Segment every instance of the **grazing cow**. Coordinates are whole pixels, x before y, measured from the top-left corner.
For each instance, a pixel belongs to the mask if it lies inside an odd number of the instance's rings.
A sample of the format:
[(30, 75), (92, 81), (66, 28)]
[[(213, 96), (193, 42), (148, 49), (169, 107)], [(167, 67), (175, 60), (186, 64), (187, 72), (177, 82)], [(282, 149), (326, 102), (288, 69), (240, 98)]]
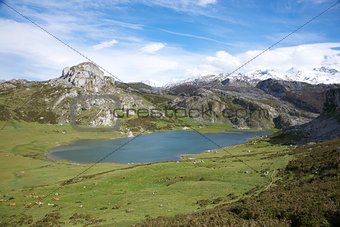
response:
[(9, 206), (16, 206), (16, 203), (10, 203)]
[(38, 201), (40, 202), (35, 202), (36, 205), (41, 206), (43, 205), (43, 202)]
[(32, 205), (32, 203), (30, 202), (26, 203), (25, 202), (25, 207), (31, 207)]
[(52, 199), (55, 201), (59, 201), (61, 199), (58, 197), (53, 197)]

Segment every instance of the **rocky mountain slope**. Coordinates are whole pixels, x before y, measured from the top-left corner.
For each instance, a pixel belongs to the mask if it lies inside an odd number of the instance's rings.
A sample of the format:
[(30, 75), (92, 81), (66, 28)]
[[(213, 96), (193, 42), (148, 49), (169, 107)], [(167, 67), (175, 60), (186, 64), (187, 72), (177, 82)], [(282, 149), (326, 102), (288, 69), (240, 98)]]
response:
[(1, 120), (4, 121), (12, 119), (33, 122), (58, 124), (71, 123), (71, 106), (75, 115), (74, 124), (94, 127), (101, 126), (109, 127), (115, 125), (119, 119), (113, 115), (112, 108), (140, 108), (150, 106), (144, 99), (137, 95), (132, 94), (122, 89), (115, 86), (115, 81), (110, 77), (106, 77), (98, 67), (91, 63), (83, 63), (63, 70), (61, 77), (49, 81), (39, 82), (20, 80), (13, 80), (4, 82), (0, 84), (0, 106)]
[[(207, 105), (201, 97), (209, 93), (209, 98), (220, 103), (228, 103), (228, 108), (236, 111), (240, 109), (245, 109), (248, 114), (244, 118), (236, 117), (227, 117), (232, 124), (242, 128), (253, 127), (269, 127), (286, 128), (292, 126), (306, 123), (321, 113), (325, 101), (326, 93), (329, 89), (334, 89), (339, 87), (340, 79), (340, 74), (337, 70), (325, 67), (312, 69), (312, 72), (304, 72), (294, 69), (288, 70), (284, 75), (272, 70), (263, 71), (259, 70), (252, 72), (243, 74), (223, 75), (214, 75), (191, 79), (177, 83), (168, 85), (166, 89), (169, 94), (175, 95), (183, 97), (180, 103), (183, 104), (184, 100), (190, 106), (198, 106), (202, 103)], [(266, 112), (267, 115), (258, 116), (257, 112)], [(219, 112), (223, 111), (226, 105), (220, 106)], [(309, 83), (298, 81), (308, 81)]]
[(324, 104), (323, 111), (319, 116), (308, 123), (294, 127), (288, 129), (279, 135), (273, 138), (273, 142), (286, 143), (302, 143), (315, 142), (333, 139), (340, 137), (340, 87), (335, 89), (331, 89), (326, 92), (326, 100)]
[(210, 120), (214, 122), (230, 122), (238, 128), (272, 128), (274, 127), (283, 128), (307, 122), (316, 117), (317, 115), (300, 109), (296, 109), (293, 105), (289, 103), (267, 94), (258, 89), (241, 88), (233, 89), (215, 89), (199, 88), (190, 95), (186, 96), (183, 95), (173, 101), (177, 108), (201, 109), (211, 109), (214, 114), (206, 120)]
[(292, 104), (298, 108), (308, 111), (316, 113), (321, 113), (326, 99), (326, 93), (329, 89), (333, 89), (339, 87), (339, 85), (323, 85), (325, 84), (314, 85), (302, 82), (276, 80), (272, 79), (268, 79), (257, 83), (256, 87), (271, 95), (280, 99), (288, 102)]
[[(185, 118), (192, 118), (188, 122), (232, 124), (235, 128), (285, 128), (306, 123), (317, 117), (320, 112), (326, 99), (325, 95), (328, 90), (338, 88), (339, 85), (310, 84), (301, 82), (270, 79), (266, 77), (282, 78), (271, 71), (261, 72), (230, 77), (221, 75), (217, 76), (209, 76), (161, 88), (156, 88), (144, 83), (121, 83), (106, 75), (94, 64), (86, 62), (75, 66), (65, 68), (59, 78), (41, 82), (18, 80), (4, 81), (0, 83), (0, 120), (6, 121), (10, 119), (58, 124), (71, 123), (73, 119), (76, 124), (93, 127), (102, 126), (109, 127), (121, 121), (125, 131), (133, 130), (158, 129), (159, 125), (169, 124), (165, 128), (172, 124), (167, 117), (136, 119), (136, 115), (132, 110), (130, 119), (121, 119), (113, 114), (113, 110), (118, 108), (123, 112), (129, 108), (164, 109), (186, 113)], [(333, 79), (326, 80), (330, 82), (337, 78), (339, 71), (326, 68), (314, 69), (317, 74), (333, 75)], [(75, 119), (71, 118), (74, 111)], [(194, 116), (187, 114), (195, 112)]]
[(106, 87), (112, 87), (115, 82), (112, 77), (104, 76), (104, 74), (95, 64), (88, 62), (73, 66), (64, 68), (62, 72), (62, 76), (58, 78), (49, 81), (48, 83), (53, 86), (63, 86), (80, 88), (84, 91), (96, 92), (97, 93), (101, 91), (105, 90)]
[(330, 139), (336, 138), (340, 137), (340, 88), (334, 89), (329, 90), (326, 94), (326, 101), (324, 106), (324, 110), (320, 116), (309, 123), (297, 128), (302, 131), (303, 135), (307, 140), (314, 141)]
[[(269, 79), (261, 82), (254, 86), (248, 83), (240, 81), (236, 81), (223, 84), (218, 81), (212, 81), (207, 84), (203, 83), (187, 84), (182, 84), (167, 88), (169, 93), (173, 95), (177, 95), (182, 97), (181, 103), (186, 99), (185, 103), (189, 103), (188, 106), (195, 106), (196, 108), (202, 104), (207, 105), (203, 100), (214, 100), (219, 103), (225, 103), (219, 106), (218, 112), (222, 112), (226, 109), (235, 112), (238, 110), (246, 110), (247, 114), (244, 118), (236, 117), (227, 117), (232, 123), (238, 127), (272, 127), (285, 128), (291, 126), (305, 123), (316, 117), (322, 111), (322, 107), (325, 100), (325, 92), (330, 89), (338, 87), (338, 85), (313, 85), (299, 82), (283, 81)], [(259, 117), (258, 112), (268, 113)], [(216, 102), (215, 106), (218, 106)]]

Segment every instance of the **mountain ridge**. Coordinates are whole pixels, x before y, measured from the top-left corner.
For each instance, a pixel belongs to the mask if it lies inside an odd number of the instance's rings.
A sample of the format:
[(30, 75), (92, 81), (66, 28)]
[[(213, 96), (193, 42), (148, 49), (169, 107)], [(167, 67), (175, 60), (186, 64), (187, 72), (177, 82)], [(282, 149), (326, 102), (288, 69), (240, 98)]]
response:
[[(201, 81), (196, 79), (195, 83), (185, 83), (171, 87), (156, 88), (141, 82), (133, 83), (123, 83), (116, 81), (111, 77), (107, 76), (93, 63), (85, 62), (74, 66), (64, 68), (60, 77), (47, 81), (40, 82), (23, 80), (11, 80), (0, 83), (0, 93), (4, 95), (0, 102), (0, 110), (3, 114), (2, 120), (14, 119), (16, 120), (35, 121), (43, 123), (70, 123), (70, 107), (72, 100), (79, 96), (104, 95), (114, 96), (120, 100), (123, 109), (134, 108), (168, 108), (184, 110), (193, 109), (209, 109), (218, 113), (210, 116), (201, 116), (189, 121), (200, 124), (204, 122), (211, 123), (231, 124), (234, 128), (284, 128), (309, 122), (322, 112), (326, 91), (330, 89), (339, 87), (339, 85), (314, 85), (302, 82), (268, 79), (254, 83), (237, 78), (232, 81), (221, 80), (222, 76), (213, 76)], [(113, 101), (103, 100), (87, 100), (83, 103), (77, 103), (76, 108), (79, 114), (79, 121), (94, 126), (102, 125), (111, 126), (117, 119), (110, 114), (110, 110), (113, 106)], [(159, 119), (145, 119), (138, 121), (131, 119), (126, 119), (127, 128), (131, 126), (137, 130), (151, 129), (159, 122), (167, 119), (163, 117)], [(221, 116), (227, 111), (236, 112), (240, 110), (246, 111), (247, 116), (238, 116), (234, 114), (226, 116)], [(325, 68), (319, 69), (327, 73), (336, 75), (340, 72)], [(265, 111), (267, 114), (260, 116), (253, 113)], [(89, 119), (90, 115), (96, 115), (97, 119)], [(264, 72), (265, 76), (269, 76), (269, 72)], [(16, 101), (8, 101), (15, 97)], [(98, 111), (97, 115), (93, 111)]]
[(218, 81), (223, 84), (225, 81), (232, 82), (240, 81), (247, 84), (254, 86), (259, 82), (268, 79), (303, 82), (311, 84), (340, 84), (340, 72), (333, 68), (325, 66), (321, 66), (321, 67), (306, 71), (303, 71), (293, 67), (286, 71), (281, 73), (277, 71), (272, 69), (260, 70), (261, 69), (251, 71), (244, 73), (235, 73), (231, 75), (227, 73), (228, 74), (221, 73), (217, 75), (208, 75), (190, 78), (178, 81), (178, 82), (169, 83), (164, 87), (169, 88), (182, 84), (205, 84), (210, 83), (214, 81)]

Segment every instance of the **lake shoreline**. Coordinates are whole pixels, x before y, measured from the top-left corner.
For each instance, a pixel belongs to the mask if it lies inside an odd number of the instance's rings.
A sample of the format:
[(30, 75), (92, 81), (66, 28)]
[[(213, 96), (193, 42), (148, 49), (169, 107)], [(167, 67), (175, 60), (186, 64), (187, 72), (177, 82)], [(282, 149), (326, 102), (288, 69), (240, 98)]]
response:
[[(162, 148), (156, 148), (153, 151), (154, 142), (138, 142), (141, 147), (152, 147), (145, 151), (149, 156), (150, 160), (143, 157), (141, 161), (136, 161), (136, 159), (132, 159), (132, 161), (127, 161), (128, 159), (123, 155), (127, 156), (126, 152), (130, 152), (129, 150), (124, 152), (122, 156), (118, 156), (115, 152), (119, 152), (129, 144), (128, 139), (133, 137), (119, 137), (111, 139), (83, 139), (74, 141), (68, 144), (58, 146), (45, 153), (46, 158), (51, 161), (72, 163), (76, 165), (83, 165), (97, 163), (97, 159), (102, 163), (118, 164), (120, 165), (143, 164), (167, 161), (182, 161), (184, 156), (203, 153), (209, 151), (216, 150), (244, 143), (252, 138), (266, 136), (272, 134), (272, 131), (268, 130), (254, 131), (232, 130), (223, 131), (218, 133), (214, 132), (209, 132), (203, 133), (202, 137), (210, 136), (205, 138), (207, 141), (211, 141), (210, 143), (198, 138), (192, 138), (196, 133), (194, 130), (177, 130), (175, 131), (152, 132), (138, 136), (146, 138), (153, 137), (163, 140)], [(105, 153), (92, 161), (81, 159), (84, 157), (99, 154), (100, 152), (104, 153), (103, 149), (93, 154), (93, 150), (109, 145), (108, 149), (112, 149), (112, 146), (120, 142), (124, 142), (123, 147), (119, 148), (111, 154), (106, 154), (108, 158), (112, 158), (112, 155), (116, 155), (120, 161), (101, 161), (99, 157), (105, 157)], [(188, 146), (187, 148), (177, 147), (172, 148), (172, 142), (169, 142), (173, 136), (178, 134), (181, 135), (177, 138), (177, 142), (184, 141), (183, 146)], [(188, 136), (197, 141), (186, 143), (186, 140), (181, 138), (183, 136)], [(142, 150), (134, 151), (136, 153), (130, 154), (134, 158), (147, 148), (142, 148)], [(220, 145), (214, 141), (216, 139), (210, 139), (211, 136), (217, 136), (220, 142), (226, 144)], [(88, 146), (95, 144), (97, 145), (89, 151)], [(164, 157), (157, 157), (165, 151)], [(169, 153), (174, 153), (175, 156), (169, 157)], [(226, 137), (224, 135), (230, 135), (235, 138)], [(201, 146), (197, 145), (196, 142), (201, 143)], [(73, 150), (73, 153), (70, 158), (69, 156)], [(74, 152), (78, 153), (75, 158)], [(151, 150), (154, 154), (149, 154)], [(84, 147), (79, 148), (80, 144)], [(249, 135), (249, 133), (254, 134), (255, 135)], [(167, 142), (169, 146), (165, 146)], [(66, 150), (71, 148), (71, 150)]]

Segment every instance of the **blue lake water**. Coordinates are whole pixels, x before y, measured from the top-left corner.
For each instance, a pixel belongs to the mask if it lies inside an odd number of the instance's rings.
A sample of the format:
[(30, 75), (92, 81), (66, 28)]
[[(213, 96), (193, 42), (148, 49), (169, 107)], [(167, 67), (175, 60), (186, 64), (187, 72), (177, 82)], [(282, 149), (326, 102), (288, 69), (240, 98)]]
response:
[(197, 154), (205, 151), (238, 144), (246, 141), (251, 137), (268, 135), (271, 132), (237, 132), (215, 133), (208, 133), (204, 134), (205, 138), (201, 135), (195, 132), (183, 131), (177, 131), (175, 132), (158, 132), (144, 135), (134, 138), (121, 138), (109, 140), (80, 140), (67, 145), (58, 147), (53, 149), (48, 153), (48, 157), (58, 160), (67, 160), (79, 163), (87, 163), (102, 162), (125, 163), (145, 163), (169, 160), (179, 160), (181, 154)]

